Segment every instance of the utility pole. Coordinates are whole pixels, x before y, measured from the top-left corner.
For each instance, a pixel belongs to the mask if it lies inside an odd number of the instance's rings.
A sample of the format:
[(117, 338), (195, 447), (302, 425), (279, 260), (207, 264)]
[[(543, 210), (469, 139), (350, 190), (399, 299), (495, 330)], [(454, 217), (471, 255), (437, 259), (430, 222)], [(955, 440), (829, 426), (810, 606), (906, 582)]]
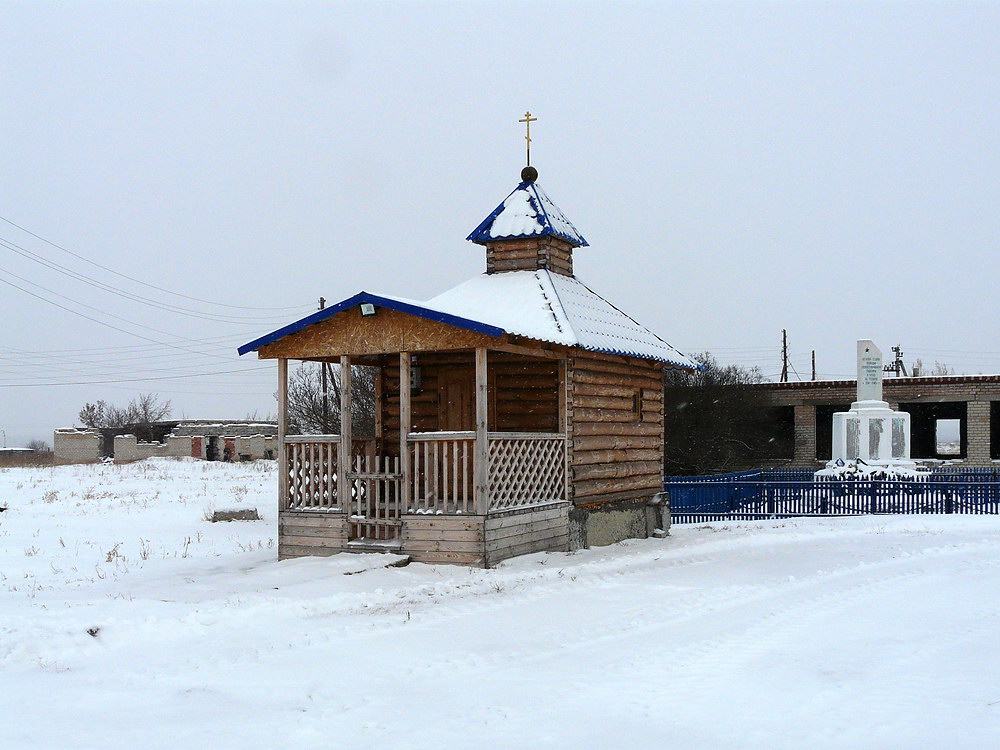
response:
[[(329, 434), (329, 412), (328, 391), (327, 362), (321, 362), (321, 377), (323, 420), (323, 429), (324, 433)], [(325, 298), (321, 296), (318, 301), (319, 303), (319, 310), (325, 309)]]
[(898, 379), (901, 375), (908, 376), (903, 358), (903, 353), (899, 344), (890, 348), (895, 356), (894, 361), (890, 364), (884, 366), (883, 368), (885, 372), (892, 372)]
[(788, 382), (788, 358), (787, 335), (787, 331), (782, 328), (782, 368), (780, 378), (780, 382)]
[(811, 371), (811, 380), (814, 381), (816, 380), (816, 354), (815, 350), (812, 350), (811, 357), (812, 364)]

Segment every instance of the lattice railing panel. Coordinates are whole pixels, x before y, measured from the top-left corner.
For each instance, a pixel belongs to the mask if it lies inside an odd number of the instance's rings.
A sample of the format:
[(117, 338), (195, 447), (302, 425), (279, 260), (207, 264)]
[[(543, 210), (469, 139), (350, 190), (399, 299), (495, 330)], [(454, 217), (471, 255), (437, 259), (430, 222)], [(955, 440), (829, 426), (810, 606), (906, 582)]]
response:
[(489, 437), (489, 494), (491, 511), (558, 500), (566, 500), (566, 440), (562, 435), (541, 437)]

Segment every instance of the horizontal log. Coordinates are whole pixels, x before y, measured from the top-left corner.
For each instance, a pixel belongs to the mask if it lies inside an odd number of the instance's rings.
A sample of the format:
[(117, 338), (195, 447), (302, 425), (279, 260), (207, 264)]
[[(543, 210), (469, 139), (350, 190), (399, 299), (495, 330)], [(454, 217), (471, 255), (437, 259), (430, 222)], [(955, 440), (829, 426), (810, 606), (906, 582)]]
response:
[(663, 365), (647, 360), (619, 355), (609, 355), (590, 352), (577, 352), (574, 356), (574, 367), (579, 369), (621, 374), (638, 374), (643, 377), (661, 380)]
[(631, 413), (635, 404), (633, 396), (624, 397), (604, 396), (590, 396), (574, 394), (573, 405), (575, 409), (587, 408), (594, 409), (612, 409), (626, 411)]
[(630, 477), (640, 475), (662, 475), (662, 463), (658, 461), (632, 461), (630, 462), (622, 462), (576, 466), (573, 469), (574, 484), (591, 479), (604, 479)]
[(500, 272), (504, 271), (527, 270), (531, 270), (537, 268), (537, 256), (530, 258), (505, 260), (507, 259), (497, 259), (492, 262), (493, 269)]
[(553, 388), (557, 387), (557, 380), (553, 375), (532, 373), (526, 373), (524, 374), (513, 374), (496, 377), (496, 388), (507, 389), (522, 387), (529, 388)]
[(523, 400), (513, 400), (497, 403), (496, 408), (499, 417), (515, 417), (519, 415), (525, 415), (529, 416), (550, 414), (554, 419), (559, 408), (554, 397), (547, 402), (543, 402)]
[[(595, 464), (636, 461), (654, 461), (659, 462), (662, 458), (662, 451), (656, 448), (648, 447), (642, 447), (632, 448), (630, 443), (626, 443), (630, 447), (591, 450), (587, 450), (575, 448), (573, 453), (572, 462), (573, 466), (581, 466)], [(605, 440), (605, 438), (586, 438), (574, 442), (575, 447), (579, 441)], [(613, 441), (622, 440), (631, 440), (635, 438), (614, 438), (608, 438)]]
[(623, 492), (638, 489), (652, 488), (655, 493), (662, 489), (663, 476), (656, 474), (611, 479), (597, 479), (573, 482), (574, 495), (578, 502), (580, 498)]
[(615, 435), (628, 436), (658, 436), (661, 431), (661, 426), (656, 424), (591, 421), (585, 421), (574, 418), (573, 430), (575, 436)]
[(525, 245), (521, 246), (491, 248), (488, 252), (488, 254), (494, 262), (509, 259), (523, 259), (538, 258), (540, 249), (537, 245)]
[[(663, 438), (658, 435), (593, 435), (595, 436), (576, 438), (573, 442), (573, 462), (577, 463), (576, 454), (584, 454), (590, 451), (656, 451), (658, 456), (663, 450)], [(589, 460), (585, 457), (578, 463), (601, 463), (601, 461)], [(647, 460), (653, 460), (648, 457), (644, 459), (637, 457), (636, 461)]]
[(609, 408), (604, 408), (598, 409), (575, 407), (572, 412), (574, 424), (590, 422), (605, 423), (611, 422), (618, 423), (636, 423), (636, 415), (630, 410), (624, 410)]
[(645, 377), (638, 373), (633, 375), (625, 375), (575, 368), (573, 372), (573, 382), (577, 383), (597, 385), (604, 384), (616, 386), (629, 386), (639, 388), (656, 388), (659, 384), (658, 379)]
[(499, 404), (516, 403), (524, 401), (550, 403), (554, 403), (558, 397), (558, 388), (537, 388), (533, 389), (525, 388), (515, 388), (517, 389), (504, 390), (497, 392), (495, 401)]
[(636, 392), (636, 388), (631, 386), (603, 384), (581, 383), (574, 383), (574, 396), (578, 398), (582, 396), (602, 396), (623, 398), (627, 398), (631, 399)]

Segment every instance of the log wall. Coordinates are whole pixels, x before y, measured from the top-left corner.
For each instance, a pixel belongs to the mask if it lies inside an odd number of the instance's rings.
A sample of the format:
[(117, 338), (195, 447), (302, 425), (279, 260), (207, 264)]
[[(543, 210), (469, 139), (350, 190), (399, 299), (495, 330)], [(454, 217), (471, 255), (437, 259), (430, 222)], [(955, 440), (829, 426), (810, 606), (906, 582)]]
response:
[(573, 276), (573, 245), (566, 241), (550, 235), (541, 237), (519, 238), (487, 243), (486, 248), (487, 273), (545, 269), (567, 276)]
[[(523, 355), (491, 351), (488, 356), (489, 393), (488, 398), (488, 430), (493, 431), (518, 432), (559, 432), (560, 396), (559, 369), (558, 360), (533, 358)], [(441, 406), (439, 402), (438, 377), (441, 370), (467, 370), (470, 388), (474, 381), (473, 352), (417, 353), (415, 367), (421, 368), (421, 389), (411, 395), (411, 418), (413, 432), (432, 432), (440, 429), (438, 419)], [(382, 362), (380, 372), (381, 390), (380, 428), (386, 450), (394, 455), (398, 453), (400, 414), (399, 358), (391, 357)], [(475, 425), (471, 424), (466, 429), (473, 430)]]
[(645, 360), (578, 351), (567, 363), (567, 407), (569, 411), (571, 498), (577, 506), (633, 498), (650, 498), (662, 489), (663, 473), (663, 411), (662, 364)]

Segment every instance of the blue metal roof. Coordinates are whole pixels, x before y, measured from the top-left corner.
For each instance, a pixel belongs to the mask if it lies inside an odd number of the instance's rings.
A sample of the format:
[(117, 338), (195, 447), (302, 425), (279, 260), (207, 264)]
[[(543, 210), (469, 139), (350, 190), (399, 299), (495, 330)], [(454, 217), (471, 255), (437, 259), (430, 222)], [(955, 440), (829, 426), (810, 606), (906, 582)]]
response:
[(579, 247), (590, 245), (541, 188), (534, 181), (522, 181), (466, 239), (479, 244), (505, 239), (536, 237), (549, 235), (559, 237)]
[(415, 304), (362, 291), (355, 295), (342, 301), (265, 335), (238, 348), (239, 356), (257, 350), (284, 337), (298, 332), (311, 325), (325, 320), (342, 311), (365, 303), (369, 303), (417, 316), (426, 319), (496, 337), (502, 336), (506, 331), (498, 327), (461, 317), (419, 306)]

